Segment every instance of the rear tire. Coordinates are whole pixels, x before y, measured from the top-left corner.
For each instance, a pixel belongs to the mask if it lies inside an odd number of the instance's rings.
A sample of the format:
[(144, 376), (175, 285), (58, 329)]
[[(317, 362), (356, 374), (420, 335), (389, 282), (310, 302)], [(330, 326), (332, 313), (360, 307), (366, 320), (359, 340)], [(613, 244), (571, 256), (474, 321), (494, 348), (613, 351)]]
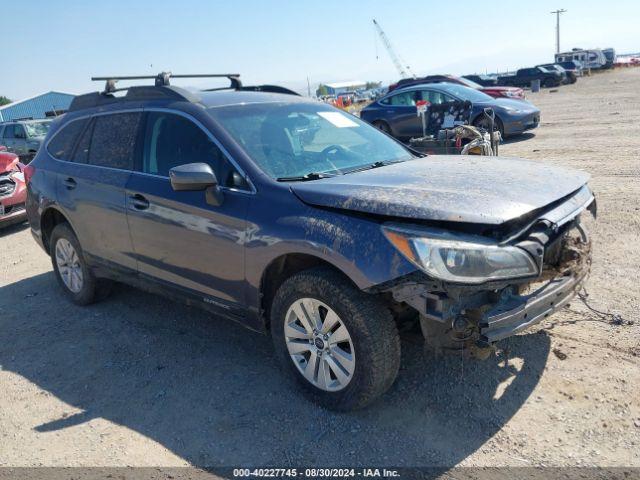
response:
[(107, 296), (110, 291), (112, 283), (105, 279), (97, 279), (86, 262), (81, 246), (76, 236), (68, 224), (62, 223), (56, 226), (51, 233), (50, 247), (51, 257), (54, 273), (58, 282), (66, 296), (74, 303), (78, 305), (88, 305)]
[[(272, 335), (277, 358), (288, 377), (296, 382), (310, 399), (332, 410), (347, 411), (358, 409), (370, 404), (390, 388), (397, 376), (400, 364), (400, 339), (393, 317), (382, 301), (359, 290), (338, 273), (326, 268), (317, 268), (298, 273), (284, 282), (275, 295), (271, 310), (271, 323)], [(334, 350), (332, 338), (342, 337), (339, 350)], [(321, 320), (314, 327), (311, 322)], [(317, 326), (317, 335), (311, 332)]]
[(373, 126), (374, 126), (383, 132), (389, 135), (393, 135), (390, 127), (387, 122), (379, 120), (374, 122), (373, 121)]

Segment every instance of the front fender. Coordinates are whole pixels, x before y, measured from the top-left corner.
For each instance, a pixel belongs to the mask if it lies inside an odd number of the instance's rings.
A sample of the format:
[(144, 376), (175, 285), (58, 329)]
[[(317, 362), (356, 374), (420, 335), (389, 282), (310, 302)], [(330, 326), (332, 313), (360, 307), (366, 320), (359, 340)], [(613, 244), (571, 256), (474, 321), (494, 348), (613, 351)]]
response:
[(304, 204), (289, 192), (287, 210), (279, 215), (279, 204), (272, 202), (251, 202), (246, 241), (246, 260), (247, 300), (249, 308), (255, 311), (259, 308), (261, 283), (264, 272), (276, 258), (289, 254), (301, 254), (313, 256), (333, 266), (342, 272), (360, 289), (366, 289), (416, 271), (416, 267), (399, 254), (383, 234), (379, 220), (363, 215), (355, 215), (335, 210), (317, 208)]

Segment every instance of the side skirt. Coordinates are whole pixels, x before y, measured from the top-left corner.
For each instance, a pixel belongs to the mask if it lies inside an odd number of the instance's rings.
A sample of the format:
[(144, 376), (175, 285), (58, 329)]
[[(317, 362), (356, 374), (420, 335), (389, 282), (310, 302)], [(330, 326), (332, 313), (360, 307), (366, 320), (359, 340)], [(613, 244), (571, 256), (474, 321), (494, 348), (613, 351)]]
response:
[(113, 263), (85, 253), (88, 261), (96, 277), (108, 279), (129, 285), (138, 289), (169, 298), (189, 306), (194, 306), (230, 320), (234, 321), (251, 330), (261, 333), (267, 332), (262, 321), (250, 314), (246, 306), (235, 303), (231, 303), (225, 300), (210, 296), (206, 296), (196, 290), (188, 289), (172, 283), (160, 280), (156, 278)]

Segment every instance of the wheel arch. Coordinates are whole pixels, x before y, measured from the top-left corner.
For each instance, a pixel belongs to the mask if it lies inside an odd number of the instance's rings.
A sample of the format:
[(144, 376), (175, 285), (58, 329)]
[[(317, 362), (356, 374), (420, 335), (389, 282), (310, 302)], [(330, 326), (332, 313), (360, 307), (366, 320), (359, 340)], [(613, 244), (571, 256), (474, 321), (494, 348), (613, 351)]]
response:
[[(376, 119), (370, 122), (370, 124), (376, 128), (378, 128), (376, 124), (380, 124), (378, 123), (384, 124), (388, 127), (389, 131), (388, 135), (389, 134), (393, 136), (394, 132), (393, 128), (388, 120), (384, 118), (376, 118)], [(383, 133), (388, 133), (383, 130), (379, 128), (379, 130), (383, 131)]]
[(51, 255), (50, 248), (50, 244), (51, 234), (56, 226), (62, 223), (66, 223), (75, 235), (76, 234), (75, 230), (68, 218), (60, 209), (55, 206), (51, 206), (44, 210), (40, 217), (40, 225), (43, 245), (47, 254)]
[[(479, 113), (475, 115), (471, 120), (470, 118), (470, 124), (474, 126), (476, 126), (476, 121), (481, 120), (484, 114), (482, 110)], [(502, 125), (502, 129), (504, 133), (505, 127), (505, 123), (498, 112), (494, 109), (495, 117), (498, 122)]]
[(360, 288), (355, 283), (345, 272), (335, 265), (328, 261), (312, 254), (304, 253), (286, 253), (272, 260), (263, 271), (260, 282), (260, 307), (262, 319), (267, 330), (270, 330), (270, 315), (273, 299), (279, 287), (290, 277), (302, 271), (314, 268), (324, 267), (336, 272), (344, 278), (356, 288)]

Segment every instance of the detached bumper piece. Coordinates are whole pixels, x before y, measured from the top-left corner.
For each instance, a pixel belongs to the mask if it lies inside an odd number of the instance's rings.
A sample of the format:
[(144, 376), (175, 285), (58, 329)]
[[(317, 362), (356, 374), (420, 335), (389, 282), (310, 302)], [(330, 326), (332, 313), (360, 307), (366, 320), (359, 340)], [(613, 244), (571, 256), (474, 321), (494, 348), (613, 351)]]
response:
[(576, 294), (585, 278), (586, 274), (579, 276), (567, 276), (552, 280), (532, 294), (524, 296), (518, 295), (512, 295), (505, 298), (489, 310), (484, 313), (480, 321), (480, 330), (481, 340), (492, 343), (515, 334), (541, 321), (568, 304)]

